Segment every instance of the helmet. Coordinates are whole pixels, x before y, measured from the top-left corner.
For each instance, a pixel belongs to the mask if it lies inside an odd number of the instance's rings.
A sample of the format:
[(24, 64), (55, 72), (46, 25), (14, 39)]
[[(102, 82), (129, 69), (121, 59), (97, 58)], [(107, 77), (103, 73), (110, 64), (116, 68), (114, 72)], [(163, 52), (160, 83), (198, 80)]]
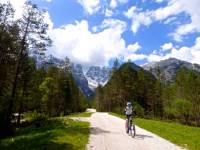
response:
[(127, 102), (127, 106), (131, 106), (133, 104), (130, 102), (131, 101)]

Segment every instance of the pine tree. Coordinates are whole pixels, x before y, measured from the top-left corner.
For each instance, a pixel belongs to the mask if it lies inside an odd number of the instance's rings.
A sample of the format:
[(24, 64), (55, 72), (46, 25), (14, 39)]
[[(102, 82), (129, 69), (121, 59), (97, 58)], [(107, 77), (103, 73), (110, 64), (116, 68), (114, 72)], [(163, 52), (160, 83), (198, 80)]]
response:
[(11, 92), (11, 96), (8, 108), (8, 116), (6, 120), (8, 128), (11, 122), (12, 111), (17, 88), (19, 76), (22, 70), (24, 63), (23, 65), (24, 60), (28, 54), (29, 55), (32, 52), (45, 51), (46, 47), (50, 45), (51, 41), (47, 35), (46, 32), (48, 25), (44, 23), (43, 19), (44, 17), (44, 12), (40, 10), (39, 10), (37, 6), (28, 2), (25, 6), (22, 19), (19, 20), (19, 24), (18, 24), (20, 31), (20, 39), (19, 43), (20, 47), (19, 55), (17, 59), (16, 66), (16, 70), (13, 83)]

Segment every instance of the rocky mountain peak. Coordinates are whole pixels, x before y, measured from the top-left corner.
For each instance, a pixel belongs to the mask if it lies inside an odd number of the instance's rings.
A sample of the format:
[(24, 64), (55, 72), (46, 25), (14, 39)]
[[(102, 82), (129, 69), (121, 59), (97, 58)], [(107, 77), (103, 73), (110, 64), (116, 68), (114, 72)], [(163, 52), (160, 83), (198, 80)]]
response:
[(156, 77), (157, 77), (157, 73), (158, 69), (158, 67), (160, 71), (162, 76), (163, 76), (166, 82), (173, 82), (174, 78), (175, 78), (176, 74), (180, 68), (184, 67), (190, 70), (195, 70), (199, 72), (200, 72), (200, 65), (196, 64), (194, 64), (181, 60), (174, 58), (168, 58), (170, 59), (162, 60), (157, 62), (153, 62), (145, 65), (143, 67), (144, 69), (149, 71)]
[(92, 90), (96, 90), (94, 89), (99, 85), (100, 85), (104, 86), (107, 82), (108, 81), (111, 74), (111, 70), (110, 68), (95, 66), (91, 66), (86, 73), (86, 77), (88, 81), (89, 85), (89, 86)]

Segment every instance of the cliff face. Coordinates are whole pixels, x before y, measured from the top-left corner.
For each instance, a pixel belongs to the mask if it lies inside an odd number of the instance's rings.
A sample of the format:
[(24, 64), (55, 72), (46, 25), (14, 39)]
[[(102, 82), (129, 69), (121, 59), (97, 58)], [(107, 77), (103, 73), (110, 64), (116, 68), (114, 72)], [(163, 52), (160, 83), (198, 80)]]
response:
[(93, 91), (98, 87), (96, 86), (100, 85), (104, 86), (106, 84), (110, 77), (111, 73), (111, 69), (104, 67), (102, 68), (98, 66), (91, 66), (86, 73), (86, 75), (85, 75), (88, 81), (88, 82), (90, 89), (94, 90)]
[(157, 76), (158, 67), (159, 69), (163, 78), (166, 82), (173, 82), (174, 78), (175, 78), (176, 74), (181, 67), (184, 67), (190, 70), (194, 70), (200, 72), (200, 65), (196, 64), (194, 64), (184, 61), (174, 58), (170, 58), (168, 59), (156, 62), (151, 63), (143, 66), (144, 69), (150, 71), (156, 78)]

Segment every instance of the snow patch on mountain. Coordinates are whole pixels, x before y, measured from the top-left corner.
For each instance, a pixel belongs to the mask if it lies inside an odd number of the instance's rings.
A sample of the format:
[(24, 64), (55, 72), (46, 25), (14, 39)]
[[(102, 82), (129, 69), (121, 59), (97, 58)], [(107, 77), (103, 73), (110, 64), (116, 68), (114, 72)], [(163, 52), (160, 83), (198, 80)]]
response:
[(98, 66), (91, 66), (88, 70), (85, 75), (88, 81), (89, 87), (93, 90), (95, 90), (98, 86), (99, 85), (104, 86), (107, 82), (109, 79), (111, 74), (111, 70), (110, 68), (102, 67), (102, 68)]

